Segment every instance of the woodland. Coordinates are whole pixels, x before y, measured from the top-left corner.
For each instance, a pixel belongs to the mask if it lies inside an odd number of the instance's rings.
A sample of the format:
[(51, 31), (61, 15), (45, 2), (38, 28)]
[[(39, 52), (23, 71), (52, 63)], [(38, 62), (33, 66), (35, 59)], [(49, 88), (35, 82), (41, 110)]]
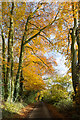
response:
[[(1, 39), (1, 50), (2, 54), (0, 56), (1, 63), (0, 65), (2, 69), (2, 76), (0, 80), (1, 98), (1, 105), (2, 113), (3, 117), (14, 117), (13, 113), (18, 113), (20, 109), (25, 108), (25, 105), (29, 107), (39, 101), (42, 101), (46, 103), (50, 109), (49, 105), (55, 106), (61, 114), (65, 112), (66, 116), (69, 115), (69, 112), (72, 111), (71, 116), (74, 118), (80, 117), (80, 2), (50, 2), (52, 3), (47, 2), (43, 2), (2, 2), (2, 10)], [(56, 52), (61, 54), (65, 56), (65, 65), (68, 69), (65, 75), (60, 74), (55, 68), (58, 64), (56, 61), (55, 56), (52, 54), (49, 57), (48, 53), (52, 53)]]

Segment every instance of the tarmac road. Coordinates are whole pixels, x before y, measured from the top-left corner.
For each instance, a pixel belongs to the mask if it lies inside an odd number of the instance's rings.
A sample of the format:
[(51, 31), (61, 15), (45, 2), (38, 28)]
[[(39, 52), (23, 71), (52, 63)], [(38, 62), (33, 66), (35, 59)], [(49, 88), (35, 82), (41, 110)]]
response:
[(38, 102), (40, 103), (37, 103), (35, 107), (31, 113), (29, 114), (28, 118), (51, 118), (51, 117), (47, 108), (43, 102)]

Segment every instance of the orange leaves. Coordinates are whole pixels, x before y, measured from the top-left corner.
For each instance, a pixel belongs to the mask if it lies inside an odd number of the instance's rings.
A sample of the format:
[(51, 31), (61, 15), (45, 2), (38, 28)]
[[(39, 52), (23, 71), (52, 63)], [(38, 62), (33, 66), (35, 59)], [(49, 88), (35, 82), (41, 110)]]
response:
[[(42, 76), (46, 74), (53, 74), (54, 70), (53, 65), (57, 65), (56, 61), (51, 57), (52, 58), (48, 58), (43, 54), (47, 53), (47, 52), (55, 47), (58, 49), (56, 50), (62, 50), (62, 52), (66, 53), (67, 37), (68, 29), (67, 22), (70, 23), (69, 28), (72, 22), (71, 19), (72, 21), (71, 15), (69, 15), (68, 9), (68, 7), (71, 12), (71, 10), (70, 6), (67, 2), (67, 4), (63, 3), (62, 5), (60, 2), (60, 4), (56, 6), (56, 3), (46, 4), (46, 3), (41, 6), (40, 4), (34, 3), (28, 3), (23, 2), (25, 3), (15, 3), (14, 14), (13, 13), (14, 25), (14, 47), (14, 71), (15, 69), (15, 72), (18, 67), (21, 45), (21, 41), (23, 37), (24, 33), (25, 34), (24, 41), (24, 43), (32, 37), (31, 41), (25, 45), (24, 49), (23, 64), (22, 68), (23, 70), (24, 81), (23, 82), (26, 89), (39, 89), (43, 88), (44, 84), (43, 79), (42, 81)], [(10, 16), (9, 7), (8, 5), (3, 5), (4, 11), (3, 9), (3, 13), (5, 16), (5, 20), (4, 18), (3, 23), (5, 23), (6, 19), (8, 22), (7, 17), (9, 17)], [(39, 32), (41, 28), (45, 28), (43, 27), (47, 25), (48, 25), (48, 28), (44, 29), (39, 35), (34, 38), (32, 36)], [(57, 18), (54, 23), (50, 26), (50, 24), (54, 19), (58, 11), (58, 7), (61, 8), (60, 12)], [(54, 37), (54, 40), (51, 40), (51, 35), (52, 33)], [(24, 32), (26, 23), (27, 24), (26, 28), (27, 28), (26, 32)], [(35, 9), (38, 7), (39, 7), (39, 9)], [(52, 44), (50, 43), (50, 39), (52, 43)], [(7, 28), (6, 26), (5, 24), (5, 28)], [(7, 31), (7, 29), (4, 30)], [(48, 39), (46, 38), (49, 38), (49, 40)], [(8, 11), (7, 9), (8, 7)], [(57, 9), (54, 9), (55, 8)], [(69, 17), (69, 20), (68, 18)], [(9, 25), (9, 22), (8, 23)], [(42, 35), (44, 36), (41, 36)]]
[(23, 68), (24, 82), (23, 80), (24, 86), (25, 88), (29, 90), (32, 89), (37, 90), (35, 89), (40, 89), (44, 88), (44, 83), (42, 79), (43, 78), (39, 76), (41, 75), (37, 75), (40, 74), (40, 70), (36, 68), (38, 67), (35, 65), (33, 64), (35, 63), (32, 63), (28, 65), (29, 66), (23, 67)]
[(49, 62), (51, 60), (52, 63), (55, 63), (53, 64), (57, 66), (57, 63), (55, 59), (51, 56), (50, 58), (49, 56)]
[(39, 75), (35, 74), (34, 71), (26, 71), (25, 69), (26, 75), (24, 72), (25, 75), (23, 83), (24, 83), (24, 87), (28, 90), (35, 90), (39, 89), (39, 90), (44, 88), (44, 84), (45, 85), (42, 79)]
[[(43, 89), (45, 86), (44, 81), (43, 83), (42, 77), (45, 73), (52, 74), (50, 73), (54, 71), (54, 70), (51, 62), (49, 61), (53, 61), (53, 63), (57, 65), (57, 64), (53, 58), (46, 59), (46, 58), (47, 57), (42, 54), (43, 50), (38, 53), (39, 51), (37, 47), (37, 50), (35, 44), (31, 44), (33, 45), (31, 47), (28, 43), (25, 47), (25, 53), (27, 52), (27, 54), (25, 54), (24, 55), (23, 69), (21, 70), (23, 70), (24, 82), (23, 80), (24, 86), (25, 88), (29, 90), (32, 89), (36, 90), (36, 89), (40, 90), (38, 89)], [(34, 43), (36, 43), (35, 41)]]
[(63, 19), (60, 18), (58, 23), (58, 27), (61, 32), (63, 29), (62, 27), (63, 23)]

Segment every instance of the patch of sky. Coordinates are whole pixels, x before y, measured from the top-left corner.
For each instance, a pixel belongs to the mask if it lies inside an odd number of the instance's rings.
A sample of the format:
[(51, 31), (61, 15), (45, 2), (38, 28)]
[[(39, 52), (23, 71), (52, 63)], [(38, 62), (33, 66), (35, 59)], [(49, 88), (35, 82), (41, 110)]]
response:
[(65, 61), (65, 56), (59, 53), (55, 50), (55, 52), (53, 49), (53, 51), (46, 53), (45, 54), (46, 57), (48, 58), (52, 56), (53, 56), (53, 57), (56, 61), (58, 65), (57, 66), (53, 66), (57, 72), (58, 73), (64, 75), (67, 73), (68, 69), (65, 65), (66, 64), (64, 64), (66, 60)]
[[(65, 65), (66, 59), (64, 55), (65, 54), (62, 54), (58, 52), (56, 51), (58, 50), (54, 50), (53, 48), (53, 50), (45, 53), (45, 56), (48, 58), (52, 56), (53, 56), (53, 57), (56, 61), (58, 65), (57, 66), (53, 66), (59, 74), (65, 75), (67, 73), (68, 69)], [(55, 35), (51, 35), (50, 38), (50, 39), (53, 43), (57, 42), (55, 40)]]

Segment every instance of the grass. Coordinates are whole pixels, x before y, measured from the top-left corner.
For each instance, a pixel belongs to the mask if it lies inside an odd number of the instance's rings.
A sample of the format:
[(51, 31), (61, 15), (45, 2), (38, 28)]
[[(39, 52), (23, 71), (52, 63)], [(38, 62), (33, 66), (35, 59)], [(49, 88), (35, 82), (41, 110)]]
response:
[(22, 117), (26, 118), (24, 117), (27, 116), (29, 112), (33, 109), (35, 102), (36, 104), (35, 96), (36, 98), (36, 93), (30, 92), (29, 91), (29, 95), (23, 95), (22, 98), (23, 98), (21, 102), (10, 102), (12, 103), (8, 102), (4, 102), (4, 101), (1, 103), (0, 104), (1, 104), (0, 107), (0, 108), (2, 112), (2, 117), (5, 118), (16, 118), (17, 117), (22, 118), (20, 117), (24, 118)]
[(20, 109), (24, 108), (24, 105), (21, 103), (15, 103), (3, 102), (0, 107), (2, 110), (2, 114), (3, 118), (14, 118), (12, 117), (16, 114), (19, 114)]
[(0, 105), (0, 109), (2, 110), (2, 117), (3, 119), (10, 118), (25, 118), (25, 115), (26, 117), (28, 113), (33, 109), (34, 105), (32, 105), (34, 104), (28, 105), (25, 103), (16, 102), (18, 103), (11, 102), (13, 103), (5, 102), (4, 102)]

